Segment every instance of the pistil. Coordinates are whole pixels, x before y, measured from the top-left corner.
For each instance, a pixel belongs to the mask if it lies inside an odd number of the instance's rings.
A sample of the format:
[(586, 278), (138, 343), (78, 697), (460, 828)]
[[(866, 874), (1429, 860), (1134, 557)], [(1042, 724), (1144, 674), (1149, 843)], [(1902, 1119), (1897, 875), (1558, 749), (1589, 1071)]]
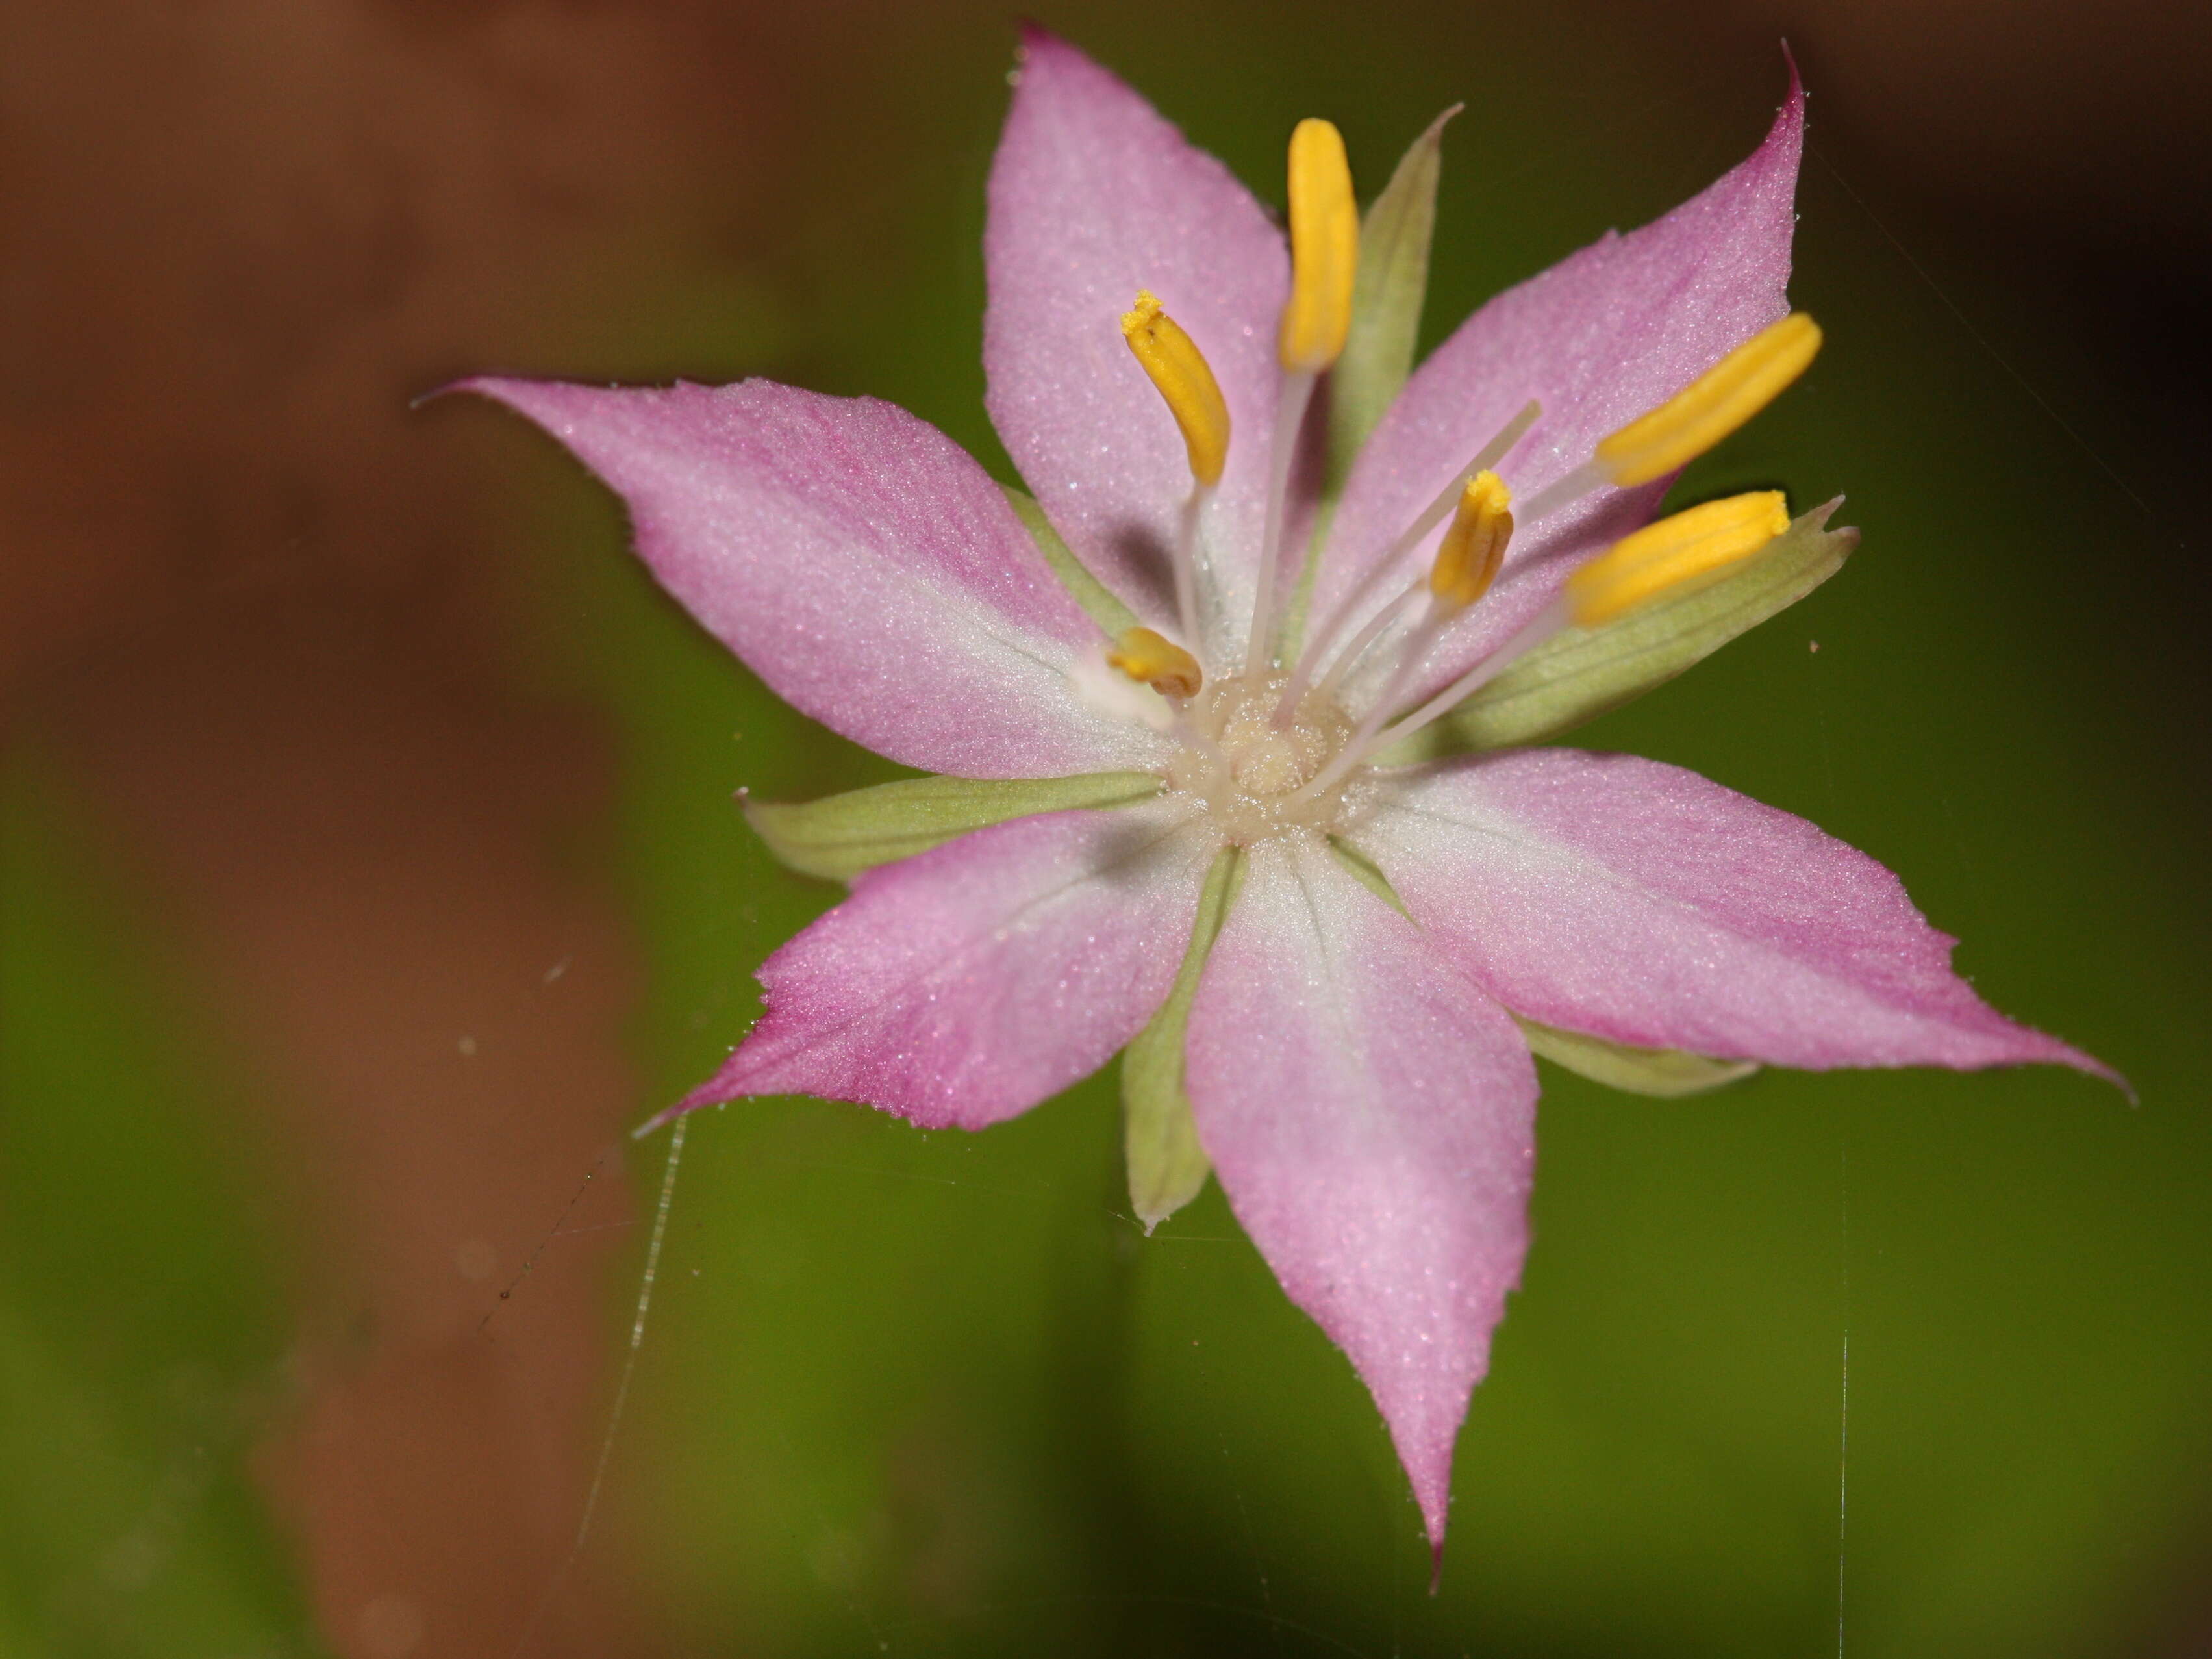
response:
[(1283, 682), (1280, 675), (1261, 675), (1210, 683), (1185, 706), (1184, 750), (1169, 768), (1168, 784), (1198, 804), (1224, 842), (1246, 846), (1281, 835), (1329, 831), (1338, 827), (1346, 811), (1345, 790), (1310, 791), (1304, 787), (1344, 746), (1352, 734), (1353, 724), (1333, 702), (1310, 693), (1288, 726), (1277, 726), (1270, 717)]

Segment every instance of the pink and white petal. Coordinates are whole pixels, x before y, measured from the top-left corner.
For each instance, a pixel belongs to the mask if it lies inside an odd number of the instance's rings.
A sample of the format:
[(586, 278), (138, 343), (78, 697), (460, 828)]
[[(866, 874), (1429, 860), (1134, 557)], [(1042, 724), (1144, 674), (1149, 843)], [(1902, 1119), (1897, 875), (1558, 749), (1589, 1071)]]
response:
[[(1698, 196), (1638, 231), (1607, 236), (1481, 307), (1419, 368), (1369, 441), (1350, 475), (1318, 577), (1314, 616), (1323, 617), (1489, 438), (1532, 398), (1546, 412), (1498, 471), (1522, 501), (1586, 461), (1597, 441), (1678, 391), (1744, 339), (1785, 313), (1804, 104), (1793, 68), (1790, 96), (1758, 150)], [(1605, 490), (1516, 534), (1496, 586), (1436, 651), (1416, 692), (1422, 697), (1448, 684), (1533, 617), (1576, 567), (1650, 516), (1671, 478), (1630, 490)], [(1356, 627), (1392, 588), (1353, 616)]]
[(1158, 734), (1102, 715), (1077, 697), (1067, 676), (1101, 635), (1054, 575), (999, 489), (965, 453), (927, 422), (878, 399), (834, 398), (763, 381), (634, 390), (487, 378), (463, 384), (515, 408), (559, 439), (627, 501), (639, 553), (664, 586), (787, 702), (846, 736), (908, 766), (974, 778), (1040, 777), (1146, 766), (1162, 757)]
[(1187, 1048), (1188, 1080), (1200, 1139), (1237, 1215), (1291, 1296), (1346, 1352), (1376, 1399), (1410, 1480), (1433, 1547), (1442, 1548), (1454, 1441), (1525, 1254), (1536, 1081), (1528, 1048), (1510, 1017), (1441, 956), (1415, 927), (1349, 876), (1326, 848), (1273, 842), (1254, 846), (1240, 895), (1208, 960), (1193, 1008)]
[(1119, 321), (1141, 288), (1152, 291), (1206, 356), (1229, 404), (1233, 434), (1224, 477), (1204, 524), (1218, 640), (1249, 622), (1262, 525), (1268, 451), (1279, 378), (1274, 338), (1289, 281), (1285, 239), (1256, 201), (1218, 161), (1195, 149), (1135, 91), (1065, 41), (1033, 27), (1025, 32), (1017, 88), (989, 179), (984, 357), (991, 419), (1033, 494), (1085, 566), (1151, 623), (1174, 617), (1169, 554), (1191, 480), (1185, 448), (1170, 415), (1122, 340)]
[(1550, 748), (1474, 757), (1386, 776), (1371, 817), (1355, 835), (1440, 951), (1517, 1015), (1620, 1042), (1807, 1068), (1927, 1065), (1966, 1069), (2027, 1062), (2057, 1062), (2119, 1080), (2092, 1056), (1998, 1015), (1948, 965), (1954, 940), (1930, 927), (1888, 870), (1808, 822), (1736, 793), (1686, 770), (1634, 757)]
[(1192, 826), (1186, 809), (1164, 802), (1121, 810), (1057, 812), (995, 825), (860, 878), (850, 897), (776, 951), (759, 971), (768, 1005), (763, 1018), (720, 1072), (669, 1114), (747, 1096), (797, 1094), (866, 1103), (927, 1127), (981, 1128), (1017, 1115), (1091, 1073), (1135, 1035), (1166, 996), (1190, 938), (1201, 884), (1218, 844)]

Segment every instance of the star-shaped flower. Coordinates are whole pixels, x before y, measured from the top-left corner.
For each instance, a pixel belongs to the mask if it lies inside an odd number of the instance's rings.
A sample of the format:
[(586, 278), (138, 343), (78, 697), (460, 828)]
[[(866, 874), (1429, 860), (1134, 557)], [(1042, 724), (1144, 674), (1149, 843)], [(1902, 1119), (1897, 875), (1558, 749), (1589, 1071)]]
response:
[(1422, 137), (1361, 222), (1334, 128), (1304, 122), (1291, 143), (1290, 233), (1130, 89), (1065, 43), (1033, 31), (991, 180), (984, 352), (991, 416), (1036, 500), (1004, 489), (933, 428), (892, 406), (765, 383), (627, 391), (502, 380), (474, 382), (557, 435), (627, 501), (641, 556), (697, 619), (800, 711), (929, 777), (800, 806), (749, 805), (770, 844), (803, 870), (854, 879), (853, 894), (765, 963), (766, 1012), (720, 1072), (674, 1109), (788, 1092), (867, 1103), (927, 1127), (986, 1127), (1067, 1088), (1121, 1050), (1133, 1198), (1149, 1227), (1214, 1174), (1286, 1291), (1346, 1352), (1375, 1396), (1440, 1548), (1454, 1441), (1525, 1252), (1536, 1086), (1531, 1049), (1620, 1086), (1680, 1094), (1769, 1062), (1799, 1066), (2099, 1063), (1988, 1008), (1887, 871), (1811, 825), (1671, 766), (1530, 744), (1662, 681), (1825, 580), (1856, 539), (1762, 491), (1647, 523), (1679, 467), (1752, 416), (1810, 362), (1820, 331), (1784, 304), (1803, 105), (1796, 87), (1759, 150), (1697, 198), (1633, 234), (1606, 238), (1478, 311), (1410, 378), (1443, 121)]

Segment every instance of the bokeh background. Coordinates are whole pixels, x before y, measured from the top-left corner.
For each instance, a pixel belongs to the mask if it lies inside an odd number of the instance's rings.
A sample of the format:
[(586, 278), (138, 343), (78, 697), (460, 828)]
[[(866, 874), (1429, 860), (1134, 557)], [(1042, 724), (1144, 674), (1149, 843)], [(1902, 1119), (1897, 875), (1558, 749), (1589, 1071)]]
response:
[(571, 1548), (606, 1438), (665, 1146), (624, 1132), (712, 1066), (757, 1009), (753, 966), (836, 893), (772, 867), (729, 797), (809, 797), (890, 774), (776, 704), (642, 579), (612, 502), (543, 438), (488, 404), (410, 400), (471, 370), (637, 381), (759, 374), (903, 403), (1010, 476), (980, 410), (981, 195), (1014, 39), (1000, 6), (738, 0), (4, 0), (0, 31), (0, 1654), (237, 1658), (692, 1655), (2158, 1656), (2212, 1653), (2212, 1159), (2203, 514), (2212, 204), (2212, 23), (2171, 0), (1550, 0), (1540, 7), (1185, 0), (1167, 13), (1073, 0), (1041, 9), (1274, 200), (1291, 122), (1333, 115), (1369, 190), (1440, 106), (1468, 100), (1449, 135), (1428, 333), (1603, 230), (1658, 214), (1750, 149), (1783, 92), (1785, 33), (1814, 91), (1796, 291), (1832, 342), (1802, 387), (1686, 481), (1685, 494), (1781, 482), (1803, 503), (1847, 490), (1863, 551), (1817, 596), (1582, 739), (1668, 758), (1815, 819), (1898, 868), (1990, 998), (2125, 1069), (2141, 1104), (2070, 1073), (1765, 1075), (1705, 1099), (1657, 1103), (1547, 1072), (1533, 1255), (1463, 1438), (1441, 1594), (1374, 1411), (1341, 1358), (1283, 1298), (1214, 1193), (1146, 1241), (1126, 1215), (1110, 1074), (988, 1136), (926, 1135), (851, 1106), (760, 1102), (697, 1121), (674, 1198), (656, 1300), (587, 1541)]

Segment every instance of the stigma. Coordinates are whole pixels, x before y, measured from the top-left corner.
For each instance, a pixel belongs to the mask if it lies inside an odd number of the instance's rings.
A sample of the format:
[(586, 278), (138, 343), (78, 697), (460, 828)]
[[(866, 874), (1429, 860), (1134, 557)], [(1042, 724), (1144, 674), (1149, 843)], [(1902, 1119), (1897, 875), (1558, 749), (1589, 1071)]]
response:
[(1307, 692), (1285, 721), (1275, 718), (1288, 676), (1270, 673), (1236, 677), (1208, 684), (1184, 705), (1183, 747), (1167, 769), (1168, 786), (1200, 810), (1225, 843), (1243, 846), (1297, 834), (1333, 834), (1346, 827), (1365, 796), (1358, 777), (1316, 792), (1310, 786), (1338, 760), (1355, 734), (1356, 724), (1328, 694)]

